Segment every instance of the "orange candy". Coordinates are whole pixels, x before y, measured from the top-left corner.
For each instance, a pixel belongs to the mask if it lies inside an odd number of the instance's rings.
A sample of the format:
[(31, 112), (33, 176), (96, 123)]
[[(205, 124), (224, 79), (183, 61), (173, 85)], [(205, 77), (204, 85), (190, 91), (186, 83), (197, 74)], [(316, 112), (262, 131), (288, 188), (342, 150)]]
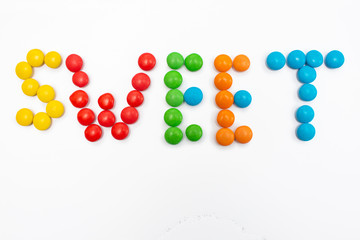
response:
[(214, 63), (215, 68), (220, 72), (225, 72), (231, 69), (232, 65), (232, 61), (230, 57), (228, 55), (222, 54), (220, 55), (219, 55), (215, 58)]
[(250, 128), (247, 126), (239, 126), (235, 131), (235, 138), (239, 143), (243, 143), (244, 144), (250, 142), (250, 141), (252, 138), (253, 134), (251, 128)]
[(220, 126), (226, 128), (231, 127), (235, 120), (235, 117), (232, 111), (228, 110), (222, 110), (218, 113), (217, 117), (217, 121)]
[(231, 75), (227, 73), (223, 72), (222, 72), (218, 74), (217, 74), (214, 80), (214, 83), (217, 89), (222, 90), (226, 90), (230, 88), (232, 84), (233, 81)]
[(216, 134), (216, 140), (219, 144), (223, 146), (227, 146), (233, 143), (234, 139), (234, 134), (231, 129), (225, 128), (220, 128)]
[(218, 93), (215, 98), (216, 103), (219, 108), (225, 109), (231, 107), (234, 101), (234, 97), (233, 96), (229, 91), (223, 90), (219, 92)]
[(250, 66), (250, 62), (249, 58), (245, 55), (239, 55), (234, 58), (233, 65), (234, 69), (241, 72), (246, 71)]

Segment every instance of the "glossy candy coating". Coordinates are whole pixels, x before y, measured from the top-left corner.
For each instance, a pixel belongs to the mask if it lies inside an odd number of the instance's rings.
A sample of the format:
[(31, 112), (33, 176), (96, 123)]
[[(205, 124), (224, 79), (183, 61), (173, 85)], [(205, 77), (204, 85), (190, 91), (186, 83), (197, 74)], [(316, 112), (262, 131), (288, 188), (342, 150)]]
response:
[(329, 68), (333, 68), (332, 69), (341, 67), (344, 63), (345, 59), (344, 60), (344, 56), (340, 51), (336, 50), (334, 50), (330, 52), (326, 55), (325, 61), (325, 65)]
[(69, 98), (73, 106), (78, 108), (82, 108), (86, 106), (89, 100), (88, 96), (86, 92), (82, 90), (78, 90), (74, 92), (73, 92)]
[(44, 58), (45, 58), (44, 54), (41, 50), (37, 49), (33, 49), (29, 51), (26, 58), (28, 63), (32, 66), (35, 67), (39, 67), (43, 65), (44, 63)]
[(200, 140), (200, 137), (201, 139), (203, 133), (202, 129), (199, 125), (195, 124), (194, 124), (187, 126), (185, 133), (187, 137), (189, 140), (194, 142)]
[(150, 85), (151, 81), (150, 82), (150, 78), (147, 74), (143, 73), (137, 73), (132, 79), (132, 85), (135, 89), (139, 91), (143, 91), (147, 89)]
[(94, 122), (96, 117), (94, 113), (91, 109), (87, 108), (83, 108), (78, 112), (77, 117), (79, 123), (84, 126), (87, 126), (93, 123)]
[(241, 55), (236, 56), (233, 61), (233, 66), (236, 71), (243, 72), (249, 69), (250, 65), (250, 61), (248, 57), (245, 55), (241, 54)]
[(54, 51), (50, 51), (52, 52), (48, 52), (45, 56), (44, 61), (47, 66), (51, 68), (58, 68), (60, 66), (62, 59), (59, 53), (58, 53)]
[(253, 133), (250, 127), (246, 126), (239, 126), (235, 131), (235, 139), (240, 143), (244, 144), (250, 142), (253, 136)]
[(75, 54), (72, 54), (68, 56), (65, 63), (68, 70), (75, 73), (81, 70), (83, 65), (83, 61), (81, 57), (79, 55)]
[(33, 118), (34, 116), (31, 110), (26, 108), (23, 108), (18, 111), (16, 115), (16, 120), (19, 125), (24, 126), (28, 126), (32, 124), (33, 122)]
[(54, 100), (50, 101), (49, 101), (46, 106), (46, 113), (52, 118), (58, 118), (62, 116), (64, 112), (64, 108), (63, 104), (60, 101)]
[(236, 92), (234, 96), (234, 101), (235, 105), (241, 108), (245, 108), (249, 106), (252, 101), (252, 99), (251, 95), (248, 91), (244, 90), (239, 90), (241, 91)]
[(317, 74), (315, 69), (312, 67), (305, 65), (298, 70), (297, 75), (298, 80), (303, 83), (309, 83), (313, 82), (316, 78)]
[(55, 96), (55, 92), (53, 88), (51, 86), (47, 85), (43, 85), (39, 87), (37, 91), (37, 95), (40, 101), (47, 103), (51, 101), (52, 100), (54, 100)]
[(203, 98), (203, 94), (201, 90), (202, 89), (200, 89), (196, 87), (191, 87), (187, 89), (184, 94), (184, 100), (187, 104), (191, 106), (195, 106), (201, 103), (201, 102)]
[(314, 85), (310, 84), (304, 84), (304, 85), (300, 87), (299, 92), (298, 94), (300, 99), (304, 101), (311, 101), (315, 99), (317, 95), (317, 91)]
[(128, 125), (122, 122), (117, 122), (119, 123), (116, 123), (112, 126), (111, 133), (114, 138), (118, 140), (122, 140), (126, 138), (127, 137), (129, 133), (129, 129)]
[(98, 121), (100, 125), (106, 127), (110, 127), (114, 125), (116, 120), (115, 116), (112, 112), (108, 110), (105, 110), (101, 112), (100, 113), (98, 116)]
[(172, 127), (176, 127), (176, 126), (180, 125), (183, 119), (183, 115), (182, 114), (178, 109), (174, 108), (169, 108), (164, 114), (164, 120), (166, 124)]
[(26, 62), (21, 62), (16, 65), (15, 72), (18, 77), (23, 80), (25, 80), (32, 77), (33, 72), (32, 68), (30, 64)]
[(298, 50), (293, 50), (295, 51), (290, 52), (288, 56), (287, 57), (287, 64), (290, 68), (295, 69), (299, 69), (305, 65), (306, 59), (305, 55), (302, 51)]
[(296, 112), (296, 119), (301, 123), (308, 123), (312, 121), (314, 117), (315, 114), (313, 109), (309, 106), (308, 105), (304, 105), (300, 107), (299, 107)]
[(285, 65), (286, 61), (284, 55), (281, 53), (277, 51), (275, 51), (271, 53), (267, 56), (266, 63), (269, 69), (274, 70), (278, 70), (282, 69)]
[(234, 102), (234, 98), (231, 92), (227, 91), (228, 90), (224, 90), (219, 92), (218, 92), (215, 98), (215, 101), (218, 107), (222, 109), (225, 109), (231, 107)]
[(164, 83), (168, 88), (175, 89), (179, 87), (182, 83), (183, 79), (181, 74), (177, 71), (172, 70), (172, 71), (167, 72), (164, 77)]
[(113, 108), (115, 99), (114, 99), (113, 95), (109, 93), (104, 93), (106, 94), (102, 94), (98, 99), (98, 104), (100, 107), (101, 108), (105, 110), (108, 110)]
[(88, 141), (93, 142), (94, 142), (100, 139), (102, 135), (102, 130), (100, 126), (96, 124), (92, 124), (88, 126), (87, 127), (84, 132), (85, 137)]
[(173, 107), (177, 107), (181, 105), (182, 104), (184, 100), (184, 96), (182, 92), (180, 90), (176, 89), (170, 89), (166, 95), (166, 101), (169, 105)]
[(181, 130), (177, 127), (169, 127), (165, 132), (164, 136), (166, 141), (170, 144), (175, 145), (181, 142), (182, 138), (183, 138), (183, 134)]
[(231, 75), (225, 72), (222, 72), (217, 74), (214, 80), (214, 83), (217, 89), (221, 90), (225, 90), (229, 89), (232, 85), (233, 81)]
[(127, 96), (127, 103), (132, 107), (136, 107), (140, 106), (143, 102), (144, 101), (144, 97), (142, 93), (141, 92), (136, 90), (133, 90), (129, 92)]
[(228, 128), (222, 128), (218, 130), (216, 134), (216, 140), (219, 144), (223, 146), (227, 146), (233, 143), (235, 137), (233, 131)]
[(315, 50), (310, 50), (306, 55), (306, 64), (311, 67), (315, 68), (321, 66), (323, 63), (323, 57), (321, 53), (319, 51)]
[(180, 53), (176, 52), (171, 52), (167, 57), (167, 63), (170, 68), (175, 70), (180, 68), (182, 67), (184, 63), (184, 59), (182, 55)]
[(196, 71), (200, 70), (203, 64), (203, 60), (202, 60), (201, 56), (195, 53), (193, 53), (189, 55), (185, 58), (185, 65), (188, 70), (194, 72), (192, 71)]
[(297, 129), (296, 133), (299, 140), (305, 141), (309, 141), (314, 138), (316, 131), (313, 125), (309, 123), (302, 123)]
[(121, 112), (121, 118), (123, 122), (127, 124), (131, 124), (135, 123), (138, 120), (139, 114), (135, 107), (125, 107)]
[(37, 128), (39, 130), (47, 130), (51, 125), (51, 119), (48, 114), (47, 114), (43, 112), (36, 113), (33, 119), (33, 123), (36, 129)]
[(227, 128), (232, 126), (235, 120), (235, 116), (233, 112), (229, 110), (225, 109), (220, 111), (219, 112), (217, 116), (217, 121), (220, 126), (224, 128)]
[(23, 81), (22, 86), (21, 86), (24, 94), (28, 96), (34, 96), (36, 95), (38, 90), (40, 86), (38, 82), (34, 79), (30, 78)]
[(145, 71), (149, 71), (153, 69), (156, 64), (156, 60), (154, 56), (150, 53), (144, 53), (139, 57), (138, 62), (138, 64), (141, 69)]
[(77, 71), (79, 72), (75, 72), (72, 77), (72, 80), (74, 84), (75, 85), (79, 87), (84, 87), (88, 84), (89, 80), (89, 79), (88, 75), (85, 72), (81, 71)]
[(216, 57), (214, 61), (214, 65), (217, 71), (222, 72), (226, 72), (231, 69), (232, 65), (232, 60), (228, 55), (222, 54)]

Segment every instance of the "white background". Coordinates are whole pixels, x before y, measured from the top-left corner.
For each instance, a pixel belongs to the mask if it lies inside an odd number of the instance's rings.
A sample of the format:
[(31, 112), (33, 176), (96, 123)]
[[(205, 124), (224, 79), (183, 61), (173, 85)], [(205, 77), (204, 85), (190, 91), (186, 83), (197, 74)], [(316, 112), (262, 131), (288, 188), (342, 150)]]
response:
[[(160, 240), (200, 239), (337, 240), (360, 240), (360, 173), (359, 136), (360, 132), (359, 31), (359, 0), (306, 0), (300, 1), (278, 0), (264, 0), (242, 1), (238, 0), (126, 1), (1, 1), (0, 9), (1, 128), (0, 137), (0, 240), (88, 240), (103, 239)], [(116, 99), (115, 113), (118, 119), (122, 108), (126, 106), (126, 95), (131, 89), (131, 77), (138, 72), (137, 59), (142, 52), (152, 52), (157, 59), (157, 67), (149, 73), (152, 80), (151, 86), (145, 93), (145, 104), (139, 108), (140, 120), (132, 127), (128, 139), (120, 142), (112, 138), (109, 129), (105, 129), (102, 139), (95, 143), (88, 143), (83, 136), (84, 129), (76, 120), (77, 111), (67, 99), (77, 88), (72, 84), (71, 75), (64, 65), (54, 70), (45, 66), (35, 69), (34, 79), (55, 87), (57, 98), (65, 104), (66, 112), (62, 118), (54, 120), (50, 130), (41, 132), (32, 127), (20, 127), (15, 120), (16, 111), (26, 106), (36, 112), (45, 110), (45, 105), (36, 98), (25, 96), (21, 90), (22, 81), (16, 77), (14, 69), (17, 63), (26, 59), (27, 50), (38, 48), (45, 52), (58, 51), (64, 59), (71, 53), (76, 53), (83, 57), (84, 67), (90, 78), (90, 84), (86, 88), (91, 100), (89, 106), (99, 113), (97, 99), (102, 93), (112, 92)], [(265, 65), (266, 55), (277, 49), (286, 55), (294, 49), (306, 51), (316, 49), (325, 54), (334, 49), (342, 50), (346, 59), (343, 68), (331, 70), (323, 66), (317, 69), (318, 77), (314, 83), (318, 90), (318, 96), (311, 104), (315, 111), (314, 125), (317, 132), (315, 139), (307, 143), (298, 141), (294, 132), (298, 124), (294, 117), (295, 110), (304, 103), (298, 99), (297, 92), (300, 85), (296, 78), (296, 72), (286, 67), (280, 71), (269, 71)], [(163, 76), (167, 72), (166, 55), (176, 50), (186, 56), (195, 51), (203, 57), (204, 65), (199, 72), (191, 73), (184, 68), (180, 70), (184, 78), (182, 92), (191, 86), (199, 86), (204, 92), (203, 102), (196, 107), (180, 106), (185, 118), (180, 127), (184, 130), (191, 123), (199, 123), (205, 132), (199, 143), (191, 143), (185, 138), (178, 146), (170, 146), (162, 139), (166, 127), (162, 115), (168, 107), (164, 99), (167, 89), (163, 83)], [(231, 108), (237, 116), (234, 126), (249, 125), (254, 133), (254, 139), (247, 145), (234, 144), (228, 147), (220, 147), (215, 142), (217, 108), (214, 102), (216, 91), (212, 81), (216, 73), (212, 60), (222, 52), (234, 57), (239, 54), (245, 54), (251, 59), (251, 68), (245, 73), (230, 71), (234, 80), (231, 92), (246, 88), (252, 95), (253, 101), (248, 109)]]

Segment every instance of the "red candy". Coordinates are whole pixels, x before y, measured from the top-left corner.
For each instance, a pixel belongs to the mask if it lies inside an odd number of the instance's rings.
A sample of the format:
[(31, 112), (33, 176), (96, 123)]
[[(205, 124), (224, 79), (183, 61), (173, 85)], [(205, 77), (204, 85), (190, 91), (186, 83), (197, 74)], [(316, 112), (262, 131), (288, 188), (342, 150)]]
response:
[(150, 53), (144, 53), (139, 57), (138, 62), (138, 64), (141, 69), (145, 71), (149, 71), (149, 70), (153, 69), (156, 63), (156, 60), (154, 56)]
[(75, 54), (72, 54), (68, 56), (66, 60), (66, 65), (69, 71), (73, 72), (77, 72), (81, 70), (83, 63), (83, 61), (81, 57)]
[(106, 93), (102, 95), (101, 95), (98, 100), (98, 103), (99, 105), (102, 109), (107, 110), (112, 109), (114, 105), (114, 98), (111, 93)]
[(127, 107), (123, 109), (121, 113), (121, 119), (127, 124), (132, 124), (136, 122), (139, 116), (138, 111), (133, 107)]
[(135, 89), (139, 91), (143, 91), (147, 89), (149, 87), (150, 83), (150, 79), (148, 75), (144, 73), (137, 73), (132, 79), (132, 85)]
[(90, 109), (89, 108), (85, 108), (83, 109), (82, 109), (78, 112), (77, 117), (79, 123), (84, 126), (87, 126), (91, 124), (95, 121), (95, 116), (94, 112)]
[(75, 85), (79, 87), (83, 87), (87, 85), (89, 81), (88, 75), (84, 72), (83, 71), (79, 71), (73, 74), (72, 80), (74, 84)]
[(74, 107), (81, 108), (85, 107), (87, 105), (88, 101), (88, 97), (87, 93), (82, 90), (78, 90), (71, 94), (71, 96), (69, 98)]
[(144, 101), (144, 97), (142, 93), (136, 90), (132, 90), (134, 91), (130, 91), (127, 96), (127, 100), (128, 104), (132, 107), (136, 107), (140, 106), (143, 102)]
[(111, 111), (105, 110), (98, 115), (98, 121), (100, 125), (106, 127), (110, 127), (114, 125), (115, 121), (115, 116)]
[(95, 142), (95, 141), (99, 140), (102, 135), (102, 131), (101, 127), (95, 124), (91, 124), (85, 129), (84, 133), (87, 140), (91, 142)]
[(111, 133), (114, 138), (118, 140), (122, 140), (126, 138), (128, 136), (129, 132), (129, 128), (126, 124), (122, 122), (117, 122), (119, 123), (115, 123), (111, 130)]

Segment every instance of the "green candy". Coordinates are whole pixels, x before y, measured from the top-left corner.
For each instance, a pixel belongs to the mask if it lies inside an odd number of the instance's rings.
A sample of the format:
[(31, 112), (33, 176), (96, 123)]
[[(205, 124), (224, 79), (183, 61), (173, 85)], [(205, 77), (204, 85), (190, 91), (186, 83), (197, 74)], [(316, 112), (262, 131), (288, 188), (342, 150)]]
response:
[(174, 108), (171, 108), (167, 110), (164, 115), (164, 120), (168, 126), (175, 127), (181, 124), (183, 118), (182, 114), (178, 109)]
[(184, 59), (182, 55), (180, 53), (176, 52), (171, 52), (167, 57), (167, 62), (168, 66), (172, 69), (179, 69), (184, 63)]
[(183, 134), (181, 130), (179, 128), (175, 127), (171, 127), (167, 129), (164, 135), (166, 141), (170, 144), (175, 145), (179, 143), (182, 139), (183, 138)]
[(201, 68), (203, 64), (203, 60), (202, 60), (201, 56), (195, 53), (191, 53), (193, 54), (188, 55), (185, 60), (185, 64), (186, 68), (190, 71), (197, 71)]
[(191, 141), (198, 141), (202, 136), (202, 129), (199, 125), (193, 124), (191, 125), (189, 125), (186, 130), (186, 134), (187, 138)]
[(166, 73), (164, 77), (164, 82), (166, 86), (172, 89), (176, 89), (177, 88), (181, 85), (183, 80), (182, 76), (179, 72), (175, 71), (170, 71)]
[(184, 99), (183, 93), (180, 90), (176, 89), (172, 89), (171, 91), (170, 89), (166, 95), (166, 101), (169, 105), (173, 107), (177, 107), (181, 105), (183, 103)]

